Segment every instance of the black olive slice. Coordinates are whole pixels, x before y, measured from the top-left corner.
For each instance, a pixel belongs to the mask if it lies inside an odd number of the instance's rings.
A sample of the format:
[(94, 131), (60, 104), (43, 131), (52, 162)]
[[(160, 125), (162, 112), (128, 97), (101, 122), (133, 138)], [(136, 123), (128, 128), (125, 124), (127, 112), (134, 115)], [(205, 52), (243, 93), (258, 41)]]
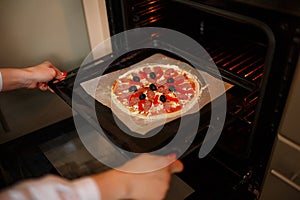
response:
[(174, 79), (172, 78), (168, 78), (167, 81), (167, 83), (174, 83)]
[(128, 90), (130, 91), (128, 92), (133, 92), (137, 91), (137, 87), (134, 85), (132, 86), (130, 86)]
[(166, 102), (166, 98), (165, 95), (161, 95), (160, 98), (161, 103), (162, 102)]
[(176, 90), (176, 89), (174, 85), (170, 85), (168, 88), (170, 91), (175, 92)]
[(150, 78), (155, 79), (156, 78), (156, 74), (153, 72), (152, 71), (149, 75)]
[(157, 89), (157, 88), (155, 84), (150, 84), (150, 86), (149, 86), (152, 91), (158, 90)]
[(140, 94), (139, 98), (140, 100), (144, 100), (146, 97), (147, 96), (143, 93), (141, 94)]
[(138, 82), (140, 82), (140, 78), (137, 76), (133, 76), (133, 81)]

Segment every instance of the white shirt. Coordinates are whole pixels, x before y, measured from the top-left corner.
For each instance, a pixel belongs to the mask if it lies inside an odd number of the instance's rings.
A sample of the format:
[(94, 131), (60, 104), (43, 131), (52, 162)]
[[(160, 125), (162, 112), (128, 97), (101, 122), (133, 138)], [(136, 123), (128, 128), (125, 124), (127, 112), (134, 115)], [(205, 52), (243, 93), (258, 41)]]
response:
[(93, 179), (89, 177), (77, 179), (78, 180), (70, 181), (65, 179), (57, 176), (52, 175), (48, 175), (38, 179), (33, 179), (24, 181), (4, 190), (0, 194), (0, 199), (7, 200), (54, 200), (101, 200), (101, 196), (96, 184)]
[[(78, 179), (74, 181), (70, 181), (57, 176), (52, 175), (48, 175), (39, 179), (33, 179), (24, 181), (17, 184), (0, 192), (0, 199), (7, 200), (27, 200), (31, 199), (38, 200), (84, 200), (101, 200), (100, 192), (92, 178), (87, 177)], [(0, 71), (0, 92), (2, 91), (3, 85), (2, 75)]]
[[(101, 200), (100, 192), (92, 178), (87, 177), (78, 179), (73, 181), (70, 181), (60, 177), (52, 175), (48, 175), (38, 179), (34, 179), (23, 181), (15, 185), (4, 190), (0, 191), (0, 199), (7, 200), (27, 200), (31, 199), (38, 200), (84, 200)], [(2, 91), (3, 85), (2, 75), (0, 71), (0, 92)]]

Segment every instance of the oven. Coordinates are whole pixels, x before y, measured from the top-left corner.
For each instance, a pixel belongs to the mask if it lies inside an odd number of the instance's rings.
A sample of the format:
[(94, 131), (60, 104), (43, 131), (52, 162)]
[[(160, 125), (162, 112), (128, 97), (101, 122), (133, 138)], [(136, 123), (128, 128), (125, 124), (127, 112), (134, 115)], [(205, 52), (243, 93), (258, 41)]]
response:
[[(209, 125), (205, 120), (201, 121), (197, 135), (190, 147), (181, 158), (185, 165), (185, 171), (178, 175), (196, 191), (186, 199), (257, 199), (260, 194), (271, 152), (289, 89), (298, 60), (300, 49), (300, 5), (295, 1), (286, 2), (282, 1), (273, 2), (268, 0), (261, 1), (233, 0), (222, 1), (214, 0), (106, 0), (110, 32), (112, 37), (124, 31), (144, 27), (161, 27), (177, 31), (190, 37), (201, 45), (209, 54), (219, 71), (223, 80), (235, 86), (226, 92), (227, 108), (225, 123), (220, 138), (212, 151), (204, 158), (199, 158), (198, 153)], [(86, 79), (97, 77), (99, 73), (94, 66), (108, 66), (106, 73), (130, 66), (156, 53), (161, 53), (180, 60), (178, 55), (155, 49), (139, 49), (115, 58), (116, 49), (112, 43), (112, 53), (86, 63), (82, 68), (85, 69)], [(151, 149), (147, 144), (151, 143), (158, 138), (145, 142), (141, 139), (135, 140), (129, 137), (112, 133), (108, 136), (124, 149), (140, 152)], [(72, 105), (72, 92), (78, 68), (70, 72), (66, 80), (51, 87), (68, 103)], [(211, 114), (211, 107), (209, 103), (201, 111), (201, 118), (208, 118)], [(100, 105), (96, 105), (96, 110), (101, 111), (108, 109)], [(104, 124), (109, 123), (111, 119), (107, 116), (102, 119)], [(206, 65), (204, 69), (214, 77), (214, 73)], [(84, 100), (79, 103), (82, 108), (86, 109)], [(106, 126), (106, 130), (114, 128)], [(126, 45), (125, 39), (121, 44)]]

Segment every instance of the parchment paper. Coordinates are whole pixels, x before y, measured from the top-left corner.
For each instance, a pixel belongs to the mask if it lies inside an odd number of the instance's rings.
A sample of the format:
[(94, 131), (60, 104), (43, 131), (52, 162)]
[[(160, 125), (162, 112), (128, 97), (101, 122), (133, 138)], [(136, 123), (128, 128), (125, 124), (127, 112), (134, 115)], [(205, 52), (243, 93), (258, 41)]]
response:
[[(191, 114), (197, 112), (207, 104), (223, 94), (224, 92), (234, 86), (216, 78), (201, 70), (197, 70), (189, 65), (185, 63), (175, 59), (166, 56), (162, 54), (156, 54), (138, 63), (127, 68), (110, 73), (81, 83), (82, 88), (90, 95), (99, 102), (108, 107), (112, 109), (113, 113), (132, 131), (136, 133), (144, 135), (151, 130), (173, 120), (185, 115)], [(116, 107), (112, 105), (111, 100), (111, 87), (114, 81), (122, 74), (136, 67), (140, 66), (145, 64), (165, 64), (176, 65), (192, 73), (198, 77), (201, 87), (200, 96), (198, 99), (198, 104), (196, 104), (190, 109), (187, 112), (179, 114), (180, 115), (170, 118), (165, 118), (165, 120), (147, 120), (136, 117), (130, 116)]]

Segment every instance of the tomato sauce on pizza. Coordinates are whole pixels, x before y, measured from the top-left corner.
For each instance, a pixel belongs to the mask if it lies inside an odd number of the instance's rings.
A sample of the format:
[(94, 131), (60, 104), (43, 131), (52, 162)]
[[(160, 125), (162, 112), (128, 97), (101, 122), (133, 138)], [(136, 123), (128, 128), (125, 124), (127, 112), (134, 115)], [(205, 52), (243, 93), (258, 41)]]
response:
[(182, 111), (190, 108), (197, 102), (200, 86), (199, 82), (196, 76), (189, 72), (182, 69), (175, 65), (165, 65), (159, 64), (151, 65), (149, 64), (130, 70), (116, 79), (111, 87), (112, 101), (117, 107), (131, 115), (143, 118), (159, 118), (164, 115), (173, 116), (181, 113)]

